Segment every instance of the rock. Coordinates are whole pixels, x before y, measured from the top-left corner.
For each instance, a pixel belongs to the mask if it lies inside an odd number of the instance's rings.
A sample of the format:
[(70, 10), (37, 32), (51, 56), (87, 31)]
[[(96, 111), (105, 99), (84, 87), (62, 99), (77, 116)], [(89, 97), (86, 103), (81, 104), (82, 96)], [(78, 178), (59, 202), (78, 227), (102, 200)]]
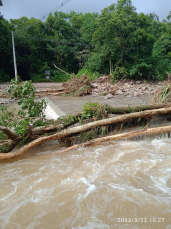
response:
[(152, 93), (148, 90), (145, 91), (147, 95), (150, 95)]
[(105, 76), (100, 76), (99, 79), (104, 79), (102, 80), (107, 79), (110, 77), (103, 75)]
[(107, 91), (107, 87), (101, 87), (101, 91)]
[(92, 83), (89, 85), (93, 88), (98, 88), (98, 84), (96, 83)]
[(130, 86), (130, 84), (126, 83), (125, 82), (124, 86), (129, 88)]
[(100, 91), (100, 90), (96, 88), (95, 90), (94, 88), (94, 92), (99, 93)]
[(136, 81), (136, 84), (139, 84), (143, 81)]
[(156, 90), (152, 90), (151, 93), (151, 94), (155, 94), (156, 92)]
[(123, 91), (121, 90), (116, 90), (115, 94), (119, 95), (123, 95)]
[(135, 97), (139, 96), (139, 93), (135, 92), (134, 91), (134, 95)]
[(111, 94), (109, 94), (104, 98), (107, 99), (111, 99), (115, 97)]
[(142, 86), (141, 88), (143, 91), (147, 89), (147, 87), (146, 86)]

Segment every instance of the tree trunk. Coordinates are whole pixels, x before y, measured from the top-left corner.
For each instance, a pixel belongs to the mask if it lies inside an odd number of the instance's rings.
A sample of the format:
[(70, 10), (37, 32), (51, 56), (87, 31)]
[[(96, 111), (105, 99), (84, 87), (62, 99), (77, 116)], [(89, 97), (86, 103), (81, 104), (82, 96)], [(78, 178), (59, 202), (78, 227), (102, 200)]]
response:
[(14, 140), (18, 138), (19, 136), (18, 135), (14, 133), (10, 130), (7, 128), (3, 126), (0, 126), (0, 131), (4, 132), (9, 138), (9, 139)]
[[(153, 116), (154, 115), (162, 115), (171, 113), (171, 107), (167, 107), (169, 108), (165, 108), (150, 110), (128, 114), (122, 115), (118, 117), (115, 117), (101, 120), (90, 123), (85, 124), (81, 126), (78, 126), (67, 129), (65, 129), (52, 135), (48, 136), (41, 137), (31, 142), (19, 149), (18, 149), (6, 154), (2, 153), (0, 153), (0, 160), (7, 159), (11, 159), (19, 156), (23, 154), (27, 151), (34, 146), (35, 146), (44, 142), (46, 142), (54, 140), (59, 140), (65, 137), (66, 137), (95, 128), (99, 126), (103, 126), (115, 124), (120, 123), (125, 123), (131, 120), (141, 118), (148, 118)], [(128, 133), (127, 135), (125, 134), (128, 138)]]
[[(148, 110), (158, 109), (166, 107), (166, 104), (147, 104), (149, 105), (144, 105), (132, 106), (118, 107), (114, 107), (110, 106), (110, 113), (115, 114), (124, 114), (128, 113), (137, 112)], [(167, 105), (168, 107), (168, 104)]]
[(115, 141), (119, 140), (128, 139), (133, 137), (147, 135), (145, 136), (151, 135), (155, 135), (163, 133), (169, 133), (170, 135), (171, 130), (171, 126), (164, 126), (166, 127), (161, 127), (145, 129), (138, 131), (127, 132), (125, 133), (114, 135), (100, 138), (94, 139), (90, 141), (77, 145), (75, 145), (59, 152), (56, 153), (59, 154), (70, 150), (77, 149), (81, 147), (86, 147), (92, 145), (99, 144), (108, 141)]

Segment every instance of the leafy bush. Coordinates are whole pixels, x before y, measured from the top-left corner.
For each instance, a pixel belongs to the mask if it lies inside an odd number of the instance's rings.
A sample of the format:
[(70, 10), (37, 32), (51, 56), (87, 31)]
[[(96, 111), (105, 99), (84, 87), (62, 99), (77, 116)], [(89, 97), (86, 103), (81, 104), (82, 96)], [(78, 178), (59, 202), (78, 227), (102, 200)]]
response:
[(166, 58), (167, 59), (160, 59), (157, 61), (156, 62), (155, 67), (155, 71), (156, 79), (159, 80), (163, 80), (167, 79), (167, 73), (165, 72), (171, 72), (171, 65), (170, 60)]
[(162, 80), (166, 79), (167, 75), (166, 72), (170, 72), (171, 70), (171, 35), (169, 34), (164, 34), (156, 41), (153, 47), (152, 57), (154, 58), (155, 62), (155, 68), (156, 78), (160, 80)]
[(81, 119), (95, 120), (99, 120), (105, 118), (107, 118), (108, 117), (109, 109), (108, 105), (100, 105), (99, 103), (95, 102), (89, 102), (83, 105), (83, 108), (82, 112), (83, 112)]
[(113, 82), (118, 79), (125, 77), (125, 79), (128, 75), (128, 72), (126, 68), (123, 66), (121, 67), (116, 67), (115, 71), (113, 72), (111, 78), (112, 82)]
[(85, 67), (85, 68), (82, 69), (77, 73), (77, 77), (79, 77), (85, 73), (86, 75), (87, 76), (88, 76), (90, 80), (93, 80), (99, 77), (100, 75), (100, 73), (96, 71), (94, 72), (93, 72), (89, 69)]
[(21, 109), (19, 112), (20, 115), (24, 116), (28, 115), (30, 117), (42, 117), (43, 113), (43, 111), (46, 107), (46, 101), (43, 99), (39, 101), (35, 101), (35, 96), (36, 88), (33, 86), (31, 81), (27, 81), (23, 82), (24, 83), (18, 82), (16, 84), (15, 80), (12, 80), (11, 83), (12, 85), (9, 87), (8, 92), (8, 93), (12, 94), (15, 98), (19, 98), (18, 102), (17, 102), (20, 106), (21, 104)]
[(56, 82), (65, 82), (70, 79), (70, 76), (64, 73), (59, 70), (55, 69), (54, 69), (52, 70), (51, 71), (51, 75), (50, 79)]
[(140, 62), (142, 63), (138, 63), (134, 65), (133, 65), (129, 72), (130, 78), (137, 79), (145, 78), (148, 79), (152, 78), (152, 77), (154, 74), (153, 65), (151, 64), (149, 64), (144, 61)]
[(14, 109), (12, 110), (14, 111), (9, 110), (9, 107), (7, 107), (4, 105), (0, 105), (0, 125), (3, 126), (11, 128), (16, 126), (18, 121), (17, 117), (16, 117)]

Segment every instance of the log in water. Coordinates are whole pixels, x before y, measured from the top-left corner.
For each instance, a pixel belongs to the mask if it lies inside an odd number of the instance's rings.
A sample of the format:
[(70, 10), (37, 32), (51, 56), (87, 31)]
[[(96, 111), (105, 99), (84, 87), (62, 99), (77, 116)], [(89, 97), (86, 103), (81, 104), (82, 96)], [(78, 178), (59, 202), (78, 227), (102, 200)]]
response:
[(91, 229), (136, 228), (153, 228), (157, 229), (166, 228), (171, 228), (171, 156), (170, 152), (171, 144), (170, 139), (155, 139), (151, 141), (126, 141), (112, 142), (86, 149), (73, 150), (59, 155), (54, 153), (58, 150), (62, 150), (60, 145), (58, 149), (55, 141), (44, 144), (34, 148), (20, 158), (13, 161), (5, 161), (0, 163), (0, 222), (1, 228), (26, 228), (30, 229), (55, 228)]

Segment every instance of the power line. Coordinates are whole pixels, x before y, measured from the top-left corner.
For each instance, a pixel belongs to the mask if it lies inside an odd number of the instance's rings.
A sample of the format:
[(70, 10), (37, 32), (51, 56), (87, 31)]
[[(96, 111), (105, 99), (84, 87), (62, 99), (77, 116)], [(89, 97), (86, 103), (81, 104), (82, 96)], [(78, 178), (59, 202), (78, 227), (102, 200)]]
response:
[(94, 2), (88, 6), (81, 10), (82, 11), (88, 8), (93, 5), (97, 2), (100, 0), (98, 0)]
[(55, 12), (61, 8), (69, 2), (72, 0), (64, 0), (64, 1), (52, 10), (47, 14), (42, 17), (41, 20), (47, 19), (45, 18), (51, 13)]
[[(69, 2), (72, 0), (64, 0), (63, 2), (51, 11), (47, 14), (43, 16), (40, 20), (46, 19), (47, 15), (49, 15), (49, 14), (54, 12), (55, 11), (59, 10), (61, 8)], [(32, 26), (29, 25), (19, 31), (23, 31), (29, 28), (30, 28), (36, 24), (37, 24), (37, 20), (36, 22), (31, 25)], [(16, 34), (15, 31), (14, 33)]]

